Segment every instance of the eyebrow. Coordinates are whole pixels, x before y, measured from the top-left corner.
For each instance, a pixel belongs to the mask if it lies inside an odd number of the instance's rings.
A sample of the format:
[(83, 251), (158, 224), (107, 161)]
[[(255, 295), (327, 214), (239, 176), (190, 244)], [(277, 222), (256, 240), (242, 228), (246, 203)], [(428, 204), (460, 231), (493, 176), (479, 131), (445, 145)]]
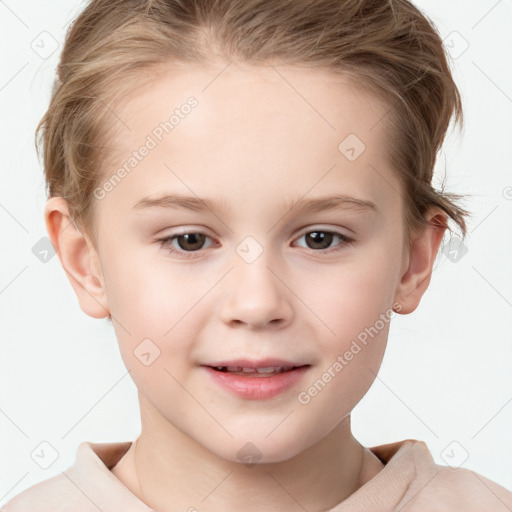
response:
[[(138, 201), (131, 209), (138, 211), (148, 209), (166, 209), (166, 208), (190, 210), (199, 212), (209, 210), (214, 212), (219, 211), (225, 212), (228, 208), (226, 202), (211, 199), (175, 194), (168, 194), (163, 196), (153, 197), (145, 197)], [(287, 212), (296, 209), (301, 212), (318, 212), (337, 209), (343, 209), (377, 213), (378, 211), (376, 204), (368, 200), (357, 198), (342, 194), (338, 194), (329, 196), (305, 200), (301, 199), (287, 202), (282, 205)]]

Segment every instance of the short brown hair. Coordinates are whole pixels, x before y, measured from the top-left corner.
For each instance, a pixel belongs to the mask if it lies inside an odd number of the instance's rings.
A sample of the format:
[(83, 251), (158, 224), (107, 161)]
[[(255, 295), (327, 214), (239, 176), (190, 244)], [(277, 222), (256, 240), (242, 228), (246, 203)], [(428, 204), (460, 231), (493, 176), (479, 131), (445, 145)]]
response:
[(117, 99), (154, 79), (153, 71), (171, 63), (209, 65), (213, 60), (234, 61), (251, 64), (277, 63), (318, 68), (351, 77), (385, 100), (390, 109), (385, 121), (389, 127), (391, 161), (403, 185), (405, 240), (410, 245), (412, 232), (426, 225), (424, 215), (429, 207), (438, 206), (459, 226), (464, 238), (466, 231), (464, 216), (469, 213), (454, 203), (463, 196), (435, 190), (431, 184), (436, 159), (452, 117), (462, 126), (462, 110), (460, 94), (452, 77), (442, 41), (432, 22), (408, 0), (187, 0), (92, 0), (68, 29), (49, 106), (36, 131), (36, 149), (42, 140), (48, 196), (62, 196), (68, 201), (71, 219), (96, 243), (93, 214), (93, 192), (102, 178), (100, 169), (108, 157), (107, 135), (117, 121), (112, 108)]

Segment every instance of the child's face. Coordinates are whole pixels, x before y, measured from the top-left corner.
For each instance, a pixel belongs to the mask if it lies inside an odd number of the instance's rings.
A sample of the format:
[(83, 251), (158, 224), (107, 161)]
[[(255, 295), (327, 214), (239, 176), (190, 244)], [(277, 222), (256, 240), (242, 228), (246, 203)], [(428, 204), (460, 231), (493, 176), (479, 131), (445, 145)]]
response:
[[(407, 268), (399, 181), (389, 164), (385, 127), (386, 105), (330, 75), (314, 71), (286, 68), (249, 68), (230, 66), (221, 73), (192, 68), (162, 76), (115, 112), (121, 123), (106, 174), (108, 179), (137, 151), (125, 177), (96, 202), (99, 229), (98, 256), (107, 299), (123, 359), (139, 390), (144, 428), (169, 436), (188, 436), (220, 457), (239, 462), (239, 450), (250, 441), (255, 459), (261, 451), (261, 462), (289, 459), (325, 437), (347, 416), (369, 388), (381, 363), (387, 339), (392, 305), (398, 297), (400, 279)], [(218, 373), (204, 365), (237, 360), (279, 359), (294, 365), (310, 365), (285, 389), (257, 398), (263, 380), (278, 378), (260, 376), (256, 391), (236, 392), (219, 384)], [(215, 208), (135, 207), (140, 201), (173, 194), (216, 203)], [(375, 207), (358, 207), (348, 202), (329, 209), (291, 209), (291, 204), (335, 196), (349, 196), (373, 203)], [(159, 126), (175, 114), (173, 130), (167, 133)], [(162, 244), (161, 239), (187, 233), (200, 235), (178, 238)], [(198, 103), (190, 108), (182, 107), (192, 95)]]

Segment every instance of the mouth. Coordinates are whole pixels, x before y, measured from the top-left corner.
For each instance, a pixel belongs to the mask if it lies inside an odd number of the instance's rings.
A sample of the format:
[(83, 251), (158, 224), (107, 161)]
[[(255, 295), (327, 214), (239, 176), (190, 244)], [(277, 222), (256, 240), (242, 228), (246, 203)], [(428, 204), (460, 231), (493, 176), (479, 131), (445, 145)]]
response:
[(301, 368), (310, 365), (300, 365), (298, 366), (289, 365), (285, 366), (276, 366), (256, 367), (246, 366), (248, 367), (238, 366), (209, 366), (214, 370), (219, 372), (248, 377), (270, 377), (275, 375), (292, 371), (298, 368)]
[(239, 358), (235, 360), (221, 360), (211, 361), (203, 365), (217, 372), (221, 373), (246, 377), (270, 377), (285, 373), (291, 372), (300, 368), (312, 366), (301, 361), (291, 361), (278, 358), (267, 358), (259, 360), (253, 360)]
[(252, 400), (267, 400), (282, 394), (298, 385), (308, 372), (311, 365), (273, 359), (256, 362), (247, 360), (225, 361), (218, 361), (201, 366), (206, 370), (214, 385), (218, 386), (241, 399)]

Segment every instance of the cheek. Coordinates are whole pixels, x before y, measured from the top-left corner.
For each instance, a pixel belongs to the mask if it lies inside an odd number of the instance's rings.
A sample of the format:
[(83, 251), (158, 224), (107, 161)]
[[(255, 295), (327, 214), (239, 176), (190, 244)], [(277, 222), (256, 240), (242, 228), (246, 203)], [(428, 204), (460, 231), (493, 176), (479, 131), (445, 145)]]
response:
[[(338, 266), (332, 266), (327, 276), (322, 277), (322, 287), (306, 294), (308, 307), (322, 320), (322, 335), (317, 337), (317, 342), (323, 355), (321, 365), (314, 377), (316, 381), (315, 389), (311, 389), (312, 395), (305, 396), (306, 401), (325, 386), (330, 390), (323, 394), (339, 406), (338, 412), (347, 411), (357, 403), (368, 389), (375, 378), (383, 358), (391, 320), (395, 315), (392, 309), (396, 271), (396, 267), (399, 263), (396, 249), (382, 237), (358, 252), (354, 259)], [(303, 293), (307, 293), (307, 284), (305, 280), (302, 284)], [(318, 406), (324, 401), (314, 399)]]
[(118, 256), (110, 259), (110, 263), (106, 265), (104, 274), (108, 295), (108, 300), (121, 355), (128, 369), (133, 368), (143, 379), (145, 374), (144, 360), (154, 360), (150, 366), (155, 375), (160, 375), (159, 369), (166, 368), (173, 371), (179, 371), (179, 366), (176, 362), (184, 359), (190, 352), (199, 337), (204, 319), (204, 303), (200, 300), (207, 295), (213, 284), (211, 275), (209, 281), (193, 274), (180, 271), (179, 265), (174, 264), (173, 272), (165, 262), (150, 263), (140, 258), (129, 258)]
[(163, 255), (156, 254), (153, 249), (145, 251), (131, 251), (131, 256), (127, 257), (123, 254), (130, 254), (130, 250), (118, 251), (117, 256), (111, 257), (106, 266), (105, 276), (109, 305), (113, 315), (130, 330), (148, 330), (147, 335), (151, 332), (160, 337), (168, 331), (191, 311), (196, 303), (208, 292), (212, 285), (213, 279), (205, 279), (174, 261), (166, 261)]
[[(364, 249), (354, 251), (353, 255), (337, 265), (332, 265), (320, 275), (313, 278), (311, 273), (306, 272), (304, 277), (295, 280), (297, 293), (321, 321), (324, 326), (325, 340), (331, 340), (335, 348), (342, 349), (347, 340), (354, 338), (364, 329), (375, 324), (382, 314), (391, 314), (391, 308), (395, 292), (397, 268), (400, 262), (397, 250), (385, 242), (382, 238), (366, 245)], [(316, 288), (310, 284), (316, 280)]]
[[(330, 298), (322, 312), (325, 323), (333, 331), (317, 338), (317, 344), (322, 355), (321, 361), (309, 381), (305, 382), (297, 397), (300, 408), (305, 410), (309, 418), (326, 417), (323, 426), (325, 433), (352, 411), (369, 389), (374, 381), (383, 359), (388, 337), (390, 322), (395, 315), (385, 299), (389, 296), (387, 283), (377, 271), (374, 275), (367, 273), (358, 274), (354, 272), (347, 278), (333, 278), (331, 285), (325, 296)], [(329, 411), (329, 418), (325, 416), (325, 411)]]

